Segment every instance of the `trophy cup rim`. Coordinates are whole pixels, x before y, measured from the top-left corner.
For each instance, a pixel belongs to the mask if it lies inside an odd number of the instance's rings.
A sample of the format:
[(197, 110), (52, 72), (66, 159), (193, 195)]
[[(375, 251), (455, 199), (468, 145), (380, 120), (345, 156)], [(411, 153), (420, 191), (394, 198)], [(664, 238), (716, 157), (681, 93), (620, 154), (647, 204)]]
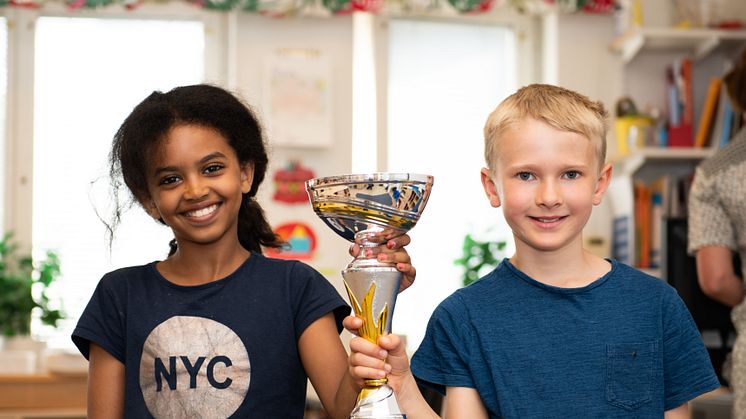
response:
[(432, 185), (435, 178), (431, 175), (415, 173), (379, 172), (371, 173), (335, 175), (310, 179), (305, 182), (307, 190), (320, 186), (327, 186), (341, 184), (367, 183), (370, 182), (407, 182), (427, 184)]

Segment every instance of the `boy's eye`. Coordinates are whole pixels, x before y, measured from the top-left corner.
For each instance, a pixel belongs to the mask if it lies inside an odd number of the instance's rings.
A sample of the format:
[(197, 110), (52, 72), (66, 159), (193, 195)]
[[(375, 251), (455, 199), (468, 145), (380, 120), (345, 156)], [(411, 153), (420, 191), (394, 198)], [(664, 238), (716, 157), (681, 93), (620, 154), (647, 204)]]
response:
[(526, 181), (530, 180), (534, 177), (533, 176), (530, 172), (519, 172), (516, 176), (521, 180)]
[(565, 175), (566, 178), (571, 180), (579, 178), (581, 174), (577, 171), (573, 170), (572, 171), (568, 171)]
[(210, 164), (212, 165), (208, 165), (204, 170), (204, 172), (208, 174), (217, 172), (221, 170), (224, 166), (220, 164)]

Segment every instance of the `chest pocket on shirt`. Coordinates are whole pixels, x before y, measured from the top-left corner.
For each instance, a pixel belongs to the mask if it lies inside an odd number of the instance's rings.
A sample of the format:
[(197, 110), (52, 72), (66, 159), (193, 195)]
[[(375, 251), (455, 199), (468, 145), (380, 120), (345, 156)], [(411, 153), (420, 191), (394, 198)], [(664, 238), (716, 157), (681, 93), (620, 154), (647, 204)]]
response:
[(606, 375), (606, 399), (609, 404), (629, 410), (633, 410), (645, 403), (650, 401), (652, 397), (652, 386), (654, 365), (658, 350), (657, 342), (607, 344)]

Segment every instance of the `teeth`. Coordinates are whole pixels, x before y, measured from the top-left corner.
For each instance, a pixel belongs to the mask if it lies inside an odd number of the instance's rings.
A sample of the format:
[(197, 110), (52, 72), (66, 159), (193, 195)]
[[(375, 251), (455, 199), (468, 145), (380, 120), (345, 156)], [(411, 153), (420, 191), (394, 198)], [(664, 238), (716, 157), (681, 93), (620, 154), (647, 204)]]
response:
[(216, 210), (217, 208), (217, 204), (208, 207), (193, 211), (188, 212), (185, 214), (189, 217), (202, 217), (210, 214)]
[(538, 221), (545, 223), (553, 222), (558, 220), (560, 218), (558, 217), (554, 218), (537, 218)]

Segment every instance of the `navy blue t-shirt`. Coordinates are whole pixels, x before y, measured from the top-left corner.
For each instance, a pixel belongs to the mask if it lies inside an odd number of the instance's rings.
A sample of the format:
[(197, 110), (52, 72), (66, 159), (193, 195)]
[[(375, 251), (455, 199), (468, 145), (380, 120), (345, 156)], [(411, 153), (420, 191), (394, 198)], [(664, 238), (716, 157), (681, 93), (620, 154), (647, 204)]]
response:
[(306, 327), (327, 313), (333, 312), (341, 332), (341, 321), (349, 312), (349, 308), (329, 282), (312, 268), (300, 262), (271, 259), (253, 252), (245, 263), (227, 278), (197, 286), (181, 286), (173, 284), (160, 275), (154, 263), (117, 270), (102, 277), (71, 338), (87, 358), (90, 342), (95, 342), (125, 365), (125, 415), (134, 418), (216, 417), (265, 418), (303, 418), (305, 404), (307, 376), (301, 362), (297, 342)]
[(577, 417), (600, 418), (662, 417), (664, 412), (677, 407), (703, 393), (717, 388), (719, 384), (695, 323), (675, 290), (666, 283), (612, 260), (612, 270), (604, 276), (583, 288), (558, 288), (535, 281), (520, 271), (505, 259), (494, 271), (470, 286), (456, 291), (436, 308), (429, 322), (424, 340), (412, 359), (412, 370), (417, 378), (444, 393), (447, 386), (476, 388), (491, 418), (560, 418)]

